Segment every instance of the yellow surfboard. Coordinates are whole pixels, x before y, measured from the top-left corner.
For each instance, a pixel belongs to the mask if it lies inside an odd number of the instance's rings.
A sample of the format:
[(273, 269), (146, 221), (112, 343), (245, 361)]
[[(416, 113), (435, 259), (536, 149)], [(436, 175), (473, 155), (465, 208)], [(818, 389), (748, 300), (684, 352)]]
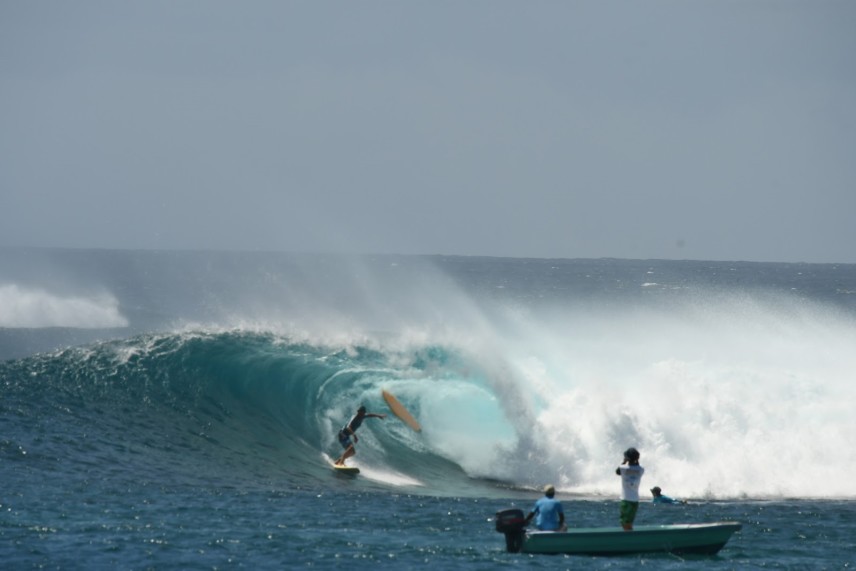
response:
[(359, 468), (350, 466), (337, 465), (333, 465), (334, 470), (338, 473), (342, 474), (355, 475), (360, 473)]
[(385, 390), (382, 390), (382, 395), (393, 414), (403, 421), (415, 431), (417, 432), (421, 432), (421, 426), (409, 412), (392, 394)]

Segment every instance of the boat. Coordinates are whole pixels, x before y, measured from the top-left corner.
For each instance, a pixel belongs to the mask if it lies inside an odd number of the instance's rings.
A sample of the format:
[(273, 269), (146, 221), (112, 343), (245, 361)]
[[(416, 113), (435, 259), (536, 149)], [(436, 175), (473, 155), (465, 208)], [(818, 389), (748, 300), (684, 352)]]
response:
[(573, 528), (559, 532), (526, 530), (523, 512), (519, 509), (508, 509), (496, 513), (496, 527), (498, 532), (505, 534), (507, 551), (540, 554), (619, 555), (663, 552), (681, 554), (714, 555), (722, 549), (734, 533), (743, 528), (740, 522), (695, 523), (634, 526), (633, 531), (626, 531), (619, 527)]

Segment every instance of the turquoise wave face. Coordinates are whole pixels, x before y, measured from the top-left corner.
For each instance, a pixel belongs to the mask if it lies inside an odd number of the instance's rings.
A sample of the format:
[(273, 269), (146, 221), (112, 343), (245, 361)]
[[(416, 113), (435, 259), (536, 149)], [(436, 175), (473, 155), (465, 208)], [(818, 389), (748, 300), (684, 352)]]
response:
[(352, 461), (362, 468), (369, 485), (417, 488), (434, 494), (484, 488), (454, 461), (389, 413), (381, 397), (381, 388), (395, 391), (401, 401), (418, 417), (422, 412), (418, 395), (442, 385), (460, 382), (461, 357), (441, 347), (420, 347), (405, 354), (367, 347), (312, 346), (265, 334), (229, 332), (149, 335), (0, 363), (0, 377), (5, 386), (2, 414), (4, 456), (27, 464), (28, 469), (61, 472), (72, 478), (86, 478), (92, 470), (118, 477), (179, 482), (250, 486), (284, 482), (292, 486), (316, 485), (320, 478), (330, 478), (329, 461), (341, 452), (334, 435), (360, 405), (389, 416), (384, 419), (367, 419), (359, 433), (358, 455)]

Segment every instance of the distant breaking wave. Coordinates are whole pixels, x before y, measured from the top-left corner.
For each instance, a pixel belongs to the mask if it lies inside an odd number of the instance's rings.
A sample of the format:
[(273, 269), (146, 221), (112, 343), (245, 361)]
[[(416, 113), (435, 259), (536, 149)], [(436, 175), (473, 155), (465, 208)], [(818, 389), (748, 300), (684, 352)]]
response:
[(11, 328), (41, 328), (58, 327), (81, 328), (116, 328), (128, 326), (128, 320), (120, 313), (118, 300), (110, 294), (102, 293), (92, 297), (62, 296), (40, 289), (26, 289), (14, 284), (0, 285), (0, 327)]

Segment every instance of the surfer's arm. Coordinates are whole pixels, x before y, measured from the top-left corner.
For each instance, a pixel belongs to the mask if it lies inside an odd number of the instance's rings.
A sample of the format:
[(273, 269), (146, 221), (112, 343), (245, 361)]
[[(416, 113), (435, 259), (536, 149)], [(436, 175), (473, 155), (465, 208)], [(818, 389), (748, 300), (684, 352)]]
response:
[(384, 419), (386, 418), (386, 414), (368, 413), (367, 415), (366, 413), (366, 417), (371, 417)]

